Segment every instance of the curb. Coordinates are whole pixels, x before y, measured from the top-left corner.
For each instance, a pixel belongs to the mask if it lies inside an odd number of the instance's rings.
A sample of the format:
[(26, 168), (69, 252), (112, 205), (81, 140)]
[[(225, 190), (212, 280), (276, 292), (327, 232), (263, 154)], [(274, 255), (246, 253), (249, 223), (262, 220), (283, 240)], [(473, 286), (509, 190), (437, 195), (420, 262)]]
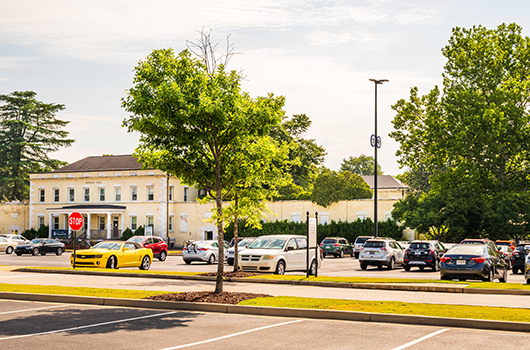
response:
[[(232, 277), (225, 277), (225, 282), (244, 283), (279, 284), (313, 286), (333, 288), (375, 289), (382, 290), (421, 292), (463, 293), (474, 294), (530, 295), (530, 290), (512, 290), (480, 289), (468, 288), (458, 285), (437, 286), (427, 285), (388, 283), (389, 284), (366, 283), (348, 283), (340, 282), (306, 281), (278, 280)], [(153, 274), (145, 273), (141, 274), (98, 271), (70, 270), (56, 270), (25, 268), (18, 268), (12, 271), (23, 272), (44, 273), (67, 274), (89, 275), (121, 277), (169, 279), (205, 281), (215, 281), (217, 277), (209, 276), (187, 275), (173, 275)]]
[(357, 312), (347, 311), (312, 309), (298, 309), (271, 307), (258, 307), (254, 306), (183, 302), (160, 301), (140, 299), (124, 299), (61, 295), (36, 294), (0, 292), (0, 299), (9, 299), (33, 301), (114, 306), (155, 309), (224, 313), (260, 316), (286, 317), (316, 319), (387, 323), (429, 326), (505, 331), (530, 332), (530, 323), (469, 319), (445, 318), (441, 317), (406, 315)]

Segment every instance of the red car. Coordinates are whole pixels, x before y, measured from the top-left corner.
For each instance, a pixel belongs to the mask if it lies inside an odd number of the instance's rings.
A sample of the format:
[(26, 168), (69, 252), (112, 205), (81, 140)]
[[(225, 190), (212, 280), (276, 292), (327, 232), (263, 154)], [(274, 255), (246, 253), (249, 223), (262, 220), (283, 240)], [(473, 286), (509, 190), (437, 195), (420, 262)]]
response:
[(161, 261), (165, 261), (167, 257), (168, 250), (167, 245), (164, 240), (159, 237), (153, 236), (134, 236), (126, 240), (137, 243), (146, 248), (150, 248), (153, 252), (154, 257), (159, 259)]

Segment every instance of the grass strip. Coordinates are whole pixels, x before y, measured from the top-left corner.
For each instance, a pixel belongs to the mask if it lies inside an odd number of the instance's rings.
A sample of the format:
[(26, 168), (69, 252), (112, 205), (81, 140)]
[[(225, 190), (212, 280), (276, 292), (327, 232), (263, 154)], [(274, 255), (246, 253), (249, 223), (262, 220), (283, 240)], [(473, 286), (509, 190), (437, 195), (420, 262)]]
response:
[(74, 287), (56, 286), (38, 285), (10, 284), (0, 283), (0, 292), (11, 292), (35, 294), (73, 295), (78, 296), (104, 297), (111, 298), (138, 299), (142, 299), (150, 296), (170, 293), (172, 292), (160, 291), (132, 290), (124, 289), (93, 288), (83, 287)]
[(59, 267), (25, 267), (32, 269), (50, 270), (65, 271), (91, 271), (107, 273), (122, 273), (145, 274), (173, 275), (179, 275), (190, 276), (199, 275), (203, 272), (191, 272), (169, 271), (158, 271), (150, 270), (128, 269), (117, 269), (95, 268), (79, 268), (79, 267), (74, 270), (73, 268)]
[(315, 298), (283, 297), (277, 297), (259, 298), (243, 301), (239, 305), (263, 306), (287, 308), (297, 308), (316, 309), (350, 311), (390, 314), (432, 316), (437, 317), (460, 318), (488, 320), (508, 321), (519, 322), (530, 322), (530, 310), (528, 309), (476, 306), (432, 304), (410, 303), (393, 301), (363, 301)]

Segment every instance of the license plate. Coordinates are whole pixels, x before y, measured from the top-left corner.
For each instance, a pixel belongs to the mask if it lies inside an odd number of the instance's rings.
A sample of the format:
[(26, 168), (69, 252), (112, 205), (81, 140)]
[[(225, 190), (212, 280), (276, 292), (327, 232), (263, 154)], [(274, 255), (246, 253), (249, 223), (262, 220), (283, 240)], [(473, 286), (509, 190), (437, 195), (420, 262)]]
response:
[(377, 253), (373, 251), (370, 252), (371, 255), (375, 255)]
[(415, 252), (415, 255), (421, 255), (421, 252)]
[(324, 247), (327, 249), (328, 249), (332, 248), (329, 246)]
[(457, 260), (456, 263), (458, 265), (466, 265), (466, 260)]

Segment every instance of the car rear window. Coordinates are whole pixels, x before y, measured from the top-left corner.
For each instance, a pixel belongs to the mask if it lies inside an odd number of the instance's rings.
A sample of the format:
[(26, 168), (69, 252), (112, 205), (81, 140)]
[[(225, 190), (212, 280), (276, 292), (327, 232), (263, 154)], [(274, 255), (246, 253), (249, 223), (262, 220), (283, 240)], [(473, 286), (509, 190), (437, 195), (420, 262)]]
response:
[(456, 245), (451, 248), (446, 254), (460, 254), (475, 255), (479, 255), (483, 254), (485, 245), (465, 244), (459, 244), (461, 245)]
[(335, 243), (338, 241), (335, 239), (324, 239), (322, 242), (322, 243), (327, 244)]
[(430, 249), (430, 244), (428, 243), (411, 243), (409, 247), (409, 248), (414, 249)]
[(366, 238), (358, 237), (355, 241), (356, 244), (364, 243), (369, 239), (367, 238)]
[(365, 248), (381, 248), (385, 246), (385, 243), (383, 242), (366, 242), (364, 245)]

